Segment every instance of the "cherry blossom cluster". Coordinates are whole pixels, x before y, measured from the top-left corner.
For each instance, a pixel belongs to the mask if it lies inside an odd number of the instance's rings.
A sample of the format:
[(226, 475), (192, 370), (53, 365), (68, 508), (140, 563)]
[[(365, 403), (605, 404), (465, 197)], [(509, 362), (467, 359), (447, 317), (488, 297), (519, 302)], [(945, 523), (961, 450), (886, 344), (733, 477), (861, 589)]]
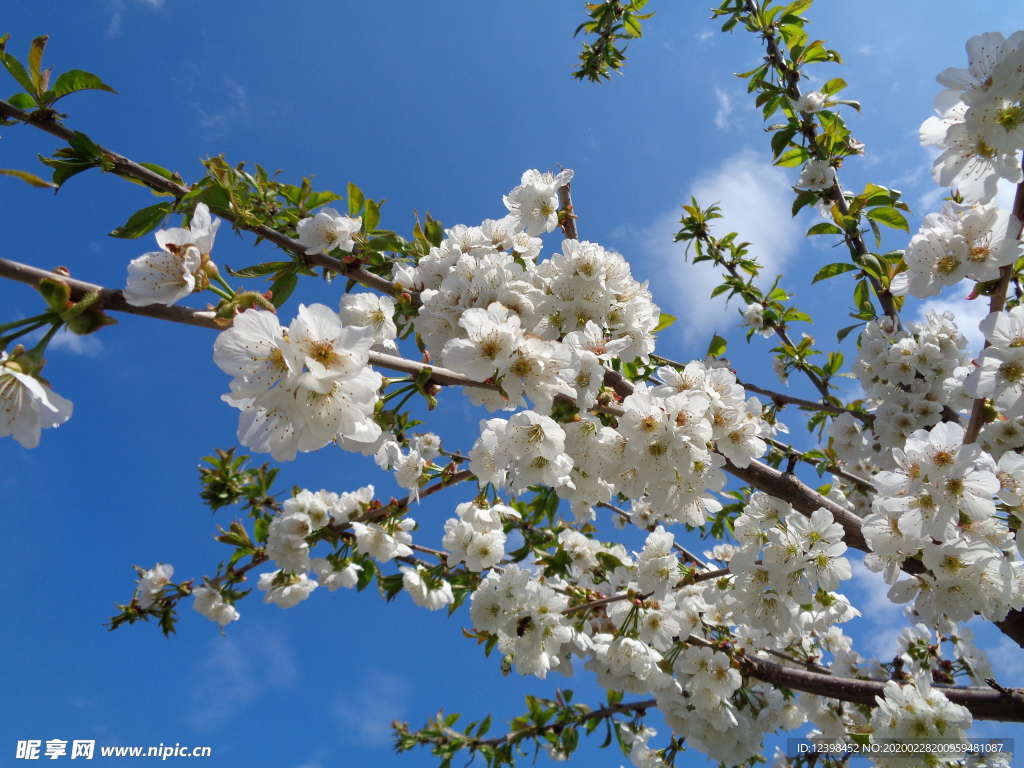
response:
[(1015, 184), (1023, 180), (1018, 153), (1024, 146), (1024, 67), (1024, 32), (1018, 32), (1007, 38), (997, 31), (971, 37), (966, 44), (968, 68), (947, 68), (936, 78), (945, 88), (935, 99), (936, 116), (928, 118), (920, 127), (921, 144), (940, 148), (941, 153), (934, 162), (933, 173), (936, 182), (945, 187), (954, 187), (970, 202), (988, 202), (995, 196), (998, 179), (1004, 179)]
[[(882, 572), (892, 587), (888, 596), (898, 604), (914, 600), (914, 610), (921, 619), (934, 626), (944, 618), (954, 621), (967, 621), (977, 612), (994, 621), (1002, 620), (1010, 609), (1019, 609), (1024, 603), (1024, 562), (1011, 554), (1013, 536), (1004, 519), (997, 515), (997, 499), (1019, 499), (1016, 493), (1022, 479), (1020, 455), (1007, 452), (998, 464), (976, 444), (963, 444), (964, 430), (958, 423), (941, 422), (931, 429), (913, 432), (903, 449), (893, 450), (897, 468), (877, 474), (874, 479), (879, 489), (862, 531), (872, 551), (864, 560), (869, 568)], [(898, 581), (901, 566), (910, 556), (919, 558), (929, 570)]]
[(376, 463), (383, 469), (393, 471), (396, 483), (401, 487), (410, 491), (413, 498), (418, 500), (418, 493), (421, 481), (425, 473), (432, 465), (433, 460), (440, 455), (441, 447), (440, 438), (432, 432), (415, 436), (404, 451), (401, 444), (386, 433), (382, 433), (381, 441), (375, 455)]
[(577, 520), (591, 520), (593, 504), (606, 503), (616, 494), (650, 503), (670, 519), (693, 526), (703, 525), (709, 513), (722, 508), (711, 494), (725, 486), (721, 468), (727, 459), (742, 468), (767, 449), (762, 437), (769, 432), (756, 399), (746, 400), (744, 391), (728, 368), (711, 368), (694, 361), (681, 372), (667, 367), (657, 370), (662, 382), (653, 388), (640, 382), (624, 400), (616, 428), (605, 426), (593, 418), (582, 417), (564, 426), (534, 411), (519, 412), (510, 419), (492, 419), (481, 422), (481, 435), (470, 453), (471, 469), (481, 482), (517, 492), (539, 482), (555, 489), (560, 496), (571, 501)]
[(895, 294), (908, 293), (919, 298), (937, 295), (942, 288), (954, 285), (966, 278), (981, 282), (993, 280), (998, 277), (1000, 267), (1012, 265), (1024, 252), (1017, 236), (1019, 224), (1009, 213), (989, 204), (978, 203), (965, 205), (948, 202), (940, 212), (927, 215), (918, 231), (911, 239), (903, 256), (908, 270), (897, 276), (892, 285)]
[(557, 187), (571, 177), (571, 172), (552, 175), (527, 170), (519, 186), (503, 198), (510, 212), (503, 220), (488, 220), (478, 227), (457, 226), (414, 267), (395, 265), (394, 281), (401, 285), (420, 290), (421, 306), (414, 325), (432, 355), (447, 367), (479, 380), (492, 378), (500, 384), (501, 391), (473, 390), (468, 396), (491, 409), (518, 407), (529, 401), (537, 410), (548, 410), (555, 394), (573, 396), (582, 409), (594, 404), (603, 382), (603, 365), (615, 357), (627, 362), (646, 358), (654, 348), (653, 332), (661, 317), (646, 285), (636, 282), (624, 257), (590, 241), (564, 240), (560, 252), (537, 264), (543, 242), (537, 236), (557, 227)]
[(755, 493), (733, 525), (735, 534), (742, 546), (733, 553), (729, 561), (730, 569), (736, 578), (726, 606), (733, 624), (745, 624), (753, 629), (783, 635), (797, 623), (824, 633), (831, 624), (846, 621), (860, 615), (843, 596), (835, 592), (840, 582), (852, 576), (851, 566), (843, 554), (846, 550), (842, 527), (833, 521), (832, 513), (824, 509), (817, 510), (809, 518), (794, 511), (787, 504), (763, 493)]
[(970, 371), (965, 339), (958, 329), (951, 313), (939, 314), (929, 311), (923, 322), (910, 324), (906, 329), (896, 329), (888, 317), (869, 322), (861, 336), (857, 358), (853, 368), (875, 414), (873, 435), (854, 433), (855, 419), (843, 417), (834, 423), (831, 434), (840, 456), (849, 462), (871, 457), (880, 467), (889, 468), (892, 459), (871, 449), (875, 438), (886, 448), (901, 447), (912, 432), (939, 423), (944, 404), (957, 412), (969, 410), (971, 400), (963, 391), (963, 384)]
[(456, 508), (456, 516), (445, 521), (442, 545), (451, 556), (449, 561), (465, 563), (468, 570), (478, 572), (494, 567), (502, 560), (505, 554), (506, 537), (503, 524), (505, 520), (517, 519), (521, 516), (515, 509), (501, 503), (486, 506), (475, 501), (460, 503)]
[(239, 443), (255, 450), (269, 453), (278, 460), (292, 460), (298, 451), (315, 451), (336, 440), (359, 444), (376, 443), (382, 431), (372, 417), (383, 378), (368, 366), (369, 350), (376, 340), (373, 327), (344, 325), (338, 313), (319, 303), (309, 306), (300, 305), (297, 315), (286, 330), (275, 313), (253, 308), (237, 316), (231, 328), (221, 333), (214, 346), (214, 360), (221, 370), (233, 377), (224, 401), (241, 410), (238, 432)]
[(966, 382), (968, 391), (972, 396), (990, 398), (1006, 419), (1017, 419), (1024, 414), (1024, 306), (1018, 306), (1008, 311), (990, 313), (982, 322), (980, 327), (988, 344)]
[[(932, 687), (928, 676), (923, 675), (911, 684), (901, 684), (895, 681), (888, 681), (871, 718), (872, 733), (871, 738), (874, 743), (889, 741), (913, 742), (917, 744), (965, 741), (973, 719), (966, 707), (951, 703), (939, 689)], [(881, 768), (906, 764), (907, 756), (899, 754), (887, 755), (884, 751), (871, 758)], [(929, 765), (955, 765), (961, 756), (954, 753), (943, 755), (941, 749), (929, 755)]]
[[(374, 486), (366, 486), (355, 491), (339, 494), (324, 490), (314, 492), (303, 489), (283, 503), (281, 512), (270, 521), (265, 551), (267, 556), (278, 566), (277, 570), (261, 574), (258, 583), (259, 589), (266, 592), (265, 601), (287, 609), (306, 599), (321, 583), (331, 591), (342, 587), (355, 587), (361, 567), (348, 558), (328, 557), (311, 558), (309, 537), (329, 525), (350, 525), (354, 528), (363, 525), (351, 520), (363, 513), (373, 498)], [(309, 571), (313, 571), (317, 578), (310, 578)]]

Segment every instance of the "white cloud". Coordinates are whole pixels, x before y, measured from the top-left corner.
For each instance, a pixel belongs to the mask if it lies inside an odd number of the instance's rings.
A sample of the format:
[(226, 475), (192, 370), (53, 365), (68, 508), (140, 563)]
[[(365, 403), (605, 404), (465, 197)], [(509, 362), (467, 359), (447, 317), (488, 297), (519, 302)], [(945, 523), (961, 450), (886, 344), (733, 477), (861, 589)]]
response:
[(127, 6), (131, 4), (144, 6), (154, 10), (161, 8), (164, 4), (164, 0), (108, 0), (108, 6), (109, 16), (106, 34), (108, 38), (113, 38), (119, 36), (121, 32), (125, 13)]
[(379, 670), (369, 670), (359, 684), (351, 687), (335, 699), (333, 706), (334, 713), (352, 741), (371, 747), (379, 747), (389, 745), (392, 739), (391, 723), (403, 716), (411, 691), (405, 679)]
[(874, 46), (870, 44), (866, 44), (857, 49), (857, 54), (864, 56), (869, 56), (874, 54), (875, 50)]
[(48, 348), (61, 350), (89, 358), (97, 358), (103, 353), (104, 345), (100, 338), (94, 335), (82, 335), (71, 332), (63, 328), (53, 337)]
[[(94, 334), (84, 336), (71, 332), (66, 327), (59, 330), (50, 341), (48, 345), (48, 350), (57, 350), (90, 358), (96, 358), (101, 356), (105, 348), (102, 340)], [(20, 340), (27, 348), (39, 342), (47, 329), (38, 329)]]
[(704, 30), (700, 32), (695, 34), (694, 37), (698, 40), (702, 42), (706, 41), (710, 39), (715, 36), (715, 32), (711, 30)]
[[(899, 634), (907, 624), (902, 607), (890, 601), (887, 596), (890, 587), (885, 583), (880, 574), (870, 571), (859, 557), (849, 557), (853, 573), (851, 594), (852, 602), (863, 614), (862, 618), (855, 620), (852, 628), (846, 631), (857, 640), (855, 648), (882, 661), (890, 660), (895, 656)], [(853, 626), (862, 631), (856, 632)]]
[[(716, 168), (698, 178), (687, 193), (678, 199), (688, 201), (693, 195), (704, 206), (717, 202), (724, 217), (711, 222), (712, 231), (719, 236), (734, 230), (739, 233), (739, 240), (751, 242), (750, 253), (762, 266), (763, 281), (768, 284), (786, 265), (801, 241), (800, 227), (791, 215), (792, 183), (786, 172), (771, 165), (752, 151), (746, 150), (727, 158)], [(652, 279), (654, 298), (663, 310), (680, 317), (676, 326), (689, 342), (703, 342), (709, 331), (726, 331), (739, 323), (734, 301), (726, 311), (724, 297), (709, 300), (710, 291), (720, 282), (720, 277), (709, 263), (692, 264), (684, 261), (685, 245), (672, 241), (679, 228), (680, 210), (673, 207), (639, 228), (621, 227), (612, 233), (612, 238), (629, 242), (622, 248), (629, 253), (636, 253), (644, 259), (643, 272)]]
[(199, 662), (194, 673), (194, 681), (189, 688), (192, 705), (186, 717), (190, 725), (198, 730), (211, 730), (231, 719), (247, 706), (271, 690), (291, 687), (295, 683), (297, 672), (293, 653), (284, 636), (278, 631), (263, 631), (258, 640), (241, 640), (228, 636), (218, 636), (211, 641), (209, 654)]
[(985, 649), (993, 668), (997, 682), (1007, 686), (1015, 687), (1024, 686), (1024, 657), (1019, 646), (1008, 637), (1002, 637), (995, 647)]
[(718, 105), (714, 118), (714, 125), (720, 130), (725, 131), (729, 131), (731, 127), (730, 117), (735, 109), (731, 96), (721, 88), (715, 87), (714, 92), (715, 98)]

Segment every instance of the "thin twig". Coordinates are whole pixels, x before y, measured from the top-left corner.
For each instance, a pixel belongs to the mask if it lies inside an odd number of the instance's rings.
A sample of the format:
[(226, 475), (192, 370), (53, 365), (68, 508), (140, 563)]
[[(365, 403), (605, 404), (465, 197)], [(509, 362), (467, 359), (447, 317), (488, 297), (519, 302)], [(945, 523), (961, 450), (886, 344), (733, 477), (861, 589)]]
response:
[[(834, 476), (844, 479), (857, 486), (862, 490), (874, 493), (878, 490), (871, 481), (858, 475), (846, 471), (834, 466), (829, 466), (825, 470)], [(763, 440), (778, 450), (789, 456), (816, 467), (819, 461), (808, 457), (804, 453), (782, 442), (766, 436)]]
[[(350, 278), (363, 285), (393, 296), (403, 293), (402, 289), (389, 281), (366, 270), (357, 263), (349, 264), (325, 254), (306, 254), (306, 246), (265, 225), (248, 223), (230, 210), (217, 209), (216, 214), (240, 229), (247, 230), (287, 251), (304, 264), (315, 265)], [(179, 200), (190, 192), (190, 187), (167, 178), (112, 150), (100, 146), (100, 151), (112, 165), (114, 173), (133, 179), (154, 190), (171, 196)], [(74, 138), (76, 132), (66, 127), (51, 115), (34, 115), (23, 111), (0, 99), (0, 117), (12, 119), (37, 128), (69, 142)], [(414, 305), (419, 303), (418, 293), (406, 291)]]

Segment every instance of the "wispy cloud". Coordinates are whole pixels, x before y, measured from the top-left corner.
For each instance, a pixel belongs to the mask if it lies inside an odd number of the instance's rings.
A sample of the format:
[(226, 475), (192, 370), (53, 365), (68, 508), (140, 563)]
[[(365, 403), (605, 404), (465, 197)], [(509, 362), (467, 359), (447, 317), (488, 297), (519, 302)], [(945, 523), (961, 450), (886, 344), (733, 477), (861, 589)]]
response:
[(71, 332), (64, 328), (54, 336), (49, 345), (49, 349), (55, 349), (90, 358), (96, 358), (101, 356), (104, 350), (104, 345), (101, 339), (94, 335), (82, 335)]
[(165, 0), (108, 0), (108, 24), (105, 35), (109, 38), (113, 38), (117, 37), (121, 34), (125, 13), (129, 5), (136, 5), (146, 7), (154, 10), (161, 8), (164, 4)]
[(704, 42), (710, 39), (715, 36), (715, 32), (711, 30), (704, 30), (697, 33), (693, 36), (699, 41)]
[(732, 125), (730, 118), (735, 108), (732, 98), (727, 92), (716, 86), (714, 89), (714, 93), (717, 104), (717, 109), (714, 118), (714, 124), (719, 130), (728, 131), (731, 129)]
[(219, 99), (217, 107), (213, 109), (197, 103), (196, 108), (199, 114), (199, 125), (213, 136), (219, 136), (226, 132), (229, 127), (247, 116), (249, 109), (247, 88), (230, 77), (224, 77), (223, 82), (223, 91)]
[[(90, 358), (97, 358), (101, 356), (105, 349), (103, 342), (97, 335), (81, 335), (73, 333), (65, 327), (56, 333), (49, 343), (47, 348), (50, 352), (54, 350)], [(44, 328), (23, 336), (20, 342), (29, 347), (37, 343), (45, 333)]]
[[(717, 236), (736, 230), (740, 240), (751, 242), (750, 254), (762, 264), (764, 280), (769, 281), (786, 266), (800, 242), (800, 227), (790, 212), (791, 182), (786, 171), (772, 166), (750, 150), (745, 150), (726, 159), (715, 169), (697, 179), (680, 201), (695, 196), (702, 205), (719, 203), (723, 217), (710, 223)], [(679, 328), (688, 342), (703, 341), (710, 330), (725, 331), (740, 322), (735, 310), (724, 311), (725, 298), (708, 299), (710, 292), (721, 278), (709, 263), (692, 264), (684, 262), (684, 245), (672, 241), (679, 228), (680, 209), (674, 206), (640, 227), (622, 226), (613, 231), (612, 239), (629, 241), (630, 249), (643, 257), (647, 275), (657, 275), (659, 283), (654, 290), (654, 299), (665, 311), (680, 316)]]
[(369, 670), (361, 682), (336, 697), (332, 709), (338, 720), (345, 729), (349, 740), (370, 747), (390, 746), (392, 735), (391, 722), (402, 717), (411, 693), (409, 685), (405, 679), (379, 670)]
[(198, 730), (212, 730), (231, 719), (247, 706), (272, 690), (291, 687), (298, 678), (294, 655), (283, 634), (276, 631), (263, 631), (257, 641), (253, 634), (242, 637), (218, 636), (211, 641), (208, 655), (200, 661), (194, 672), (194, 680), (189, 689), (192, 706), (186, 717), (190, 725)]

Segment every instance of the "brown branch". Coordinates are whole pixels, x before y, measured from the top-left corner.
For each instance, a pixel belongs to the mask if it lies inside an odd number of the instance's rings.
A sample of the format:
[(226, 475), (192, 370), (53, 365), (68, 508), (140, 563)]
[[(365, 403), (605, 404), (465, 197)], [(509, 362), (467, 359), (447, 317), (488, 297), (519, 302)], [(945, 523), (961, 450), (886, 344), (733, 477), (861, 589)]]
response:
[(71, 278), (64, 275), (6, 259), (0, 259), (0, 277), (35, 286), (44, 278), (63, 281), (71, 288), (71, 297), (78, 301), (92, 293), (99, 293), (98, 305), (105, 309), (156, 318), (169, 321), (219, 330), (223, 329), (223, 325), (217, 325), (213, 311), (202, 311), (179, 306), (169, 306), (157, 304), (141, 307), (133, 306), (125, 300), (121, 291), (109, 289), (92, 283)]
[[(998, 283), (990, 297), (989, 308), (990, 313), (1002, 311), (1005, 305), (1007, 291), (1014, 271), (1013, 265), (1008, 265), (1000, 268)], [(965, 433), (964, 443), (973, 443), (984, 424), (985, 398), (979, 397), (974, 400), (968, 426)], [(1018, 223), (1017, 234), (1018, 241), (1024, 232), (1024, 182), (1017, 185), (1012, 212)], [(991, 345), (987, 339), (983, 346), (983, 352)], [(1022, 168), (1024, 168), (1024, 159), (1022, 159)]]
[(567, 183), (558, 189), (558, 194), (559, 208), (558, 217), (559, 225), (565, 237), (568, 239), (578, 240), (579, 236), (576, 221), (571, 195), (571, 183)]
[[(883, 695), (885, 682), (845, 678), (819, 672), (791, 667), (750, 656), (738, 657), (742, 671), (755, 678), (782, 688), (787, 688), (872, 707), (877, 705), (876, 698)], [(937, 687), (951, 702), (966, 707), (976, 719), (1014, 722), (1024, 722), (1024, 706), (1014, 695), (979, 687)]]
[(853, 513), (811, 488), (795, 475), (782, 472), (753, 459), (748, 467), (740, 468), (728, 460), (724, 469), (749, 485), (789, 503), (798, 511), (808, 516), (818, 509), (823, 508), (831, 512), (835, 521), (843, 527), (844, 531), (843, 539), (848, 546), (865, 552), (870, 551), (861, 531), (861, 519)]

